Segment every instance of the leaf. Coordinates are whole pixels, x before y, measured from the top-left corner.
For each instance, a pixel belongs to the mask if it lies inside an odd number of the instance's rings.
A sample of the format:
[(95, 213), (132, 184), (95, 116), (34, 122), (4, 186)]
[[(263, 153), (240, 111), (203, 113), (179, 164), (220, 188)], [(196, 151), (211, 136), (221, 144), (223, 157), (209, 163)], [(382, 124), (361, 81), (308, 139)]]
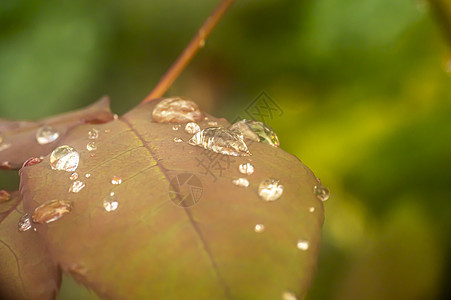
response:
[(61, 273), (57, 266), (51, 260), (45, 244), (33, 230), (22, 232), (18, 232), (18, 222), (24, 213), (23, 212), (22, 202), (19, 197), (19, 192), (12, 192), (10, 201), (0, 203), (0, 260), (1, 264), (0, 273), (0, 299), (51, 299), (55, 297), (61, 282)]
[[(322, 203), (312, 193), (318, 182), (314, 174), (295, 157), (278, 148), (255, 142), (248, 147), (253, 156), (243, 157), (223, 156), (186, 143), (191, 136), (181, 128), (173, 131), (173, 124), (152, 123), (152, 111), (158, 100), (137, 107), (117, 120), (104, 124), (79, 126), (71, 130), (57, 144), (73, 146), (79, 153), (78, 180), (86, 185), (77, 193), (68, 192), (73, 183), (70, 172), (52, 170), (47, 156), (41, 163), (21, 169), (21, 193), (28, 213), (49, 200), (72, 200), (72, 210), (53, 223), (36, 224), (37, 231), (46, 241), (55, 259), (64, 271), (102, 297), (113, 299), (281, 299), (283, 292), (290, 291), (302, 299), (309, 285), (317, 259), (323, 215)], [(257, 193), (259, 183), (268, 178), (279, 179), (285, 190), (278, 201), (264, 202)], [(201, 198), (194, 206), (186, 207), (175, 205), (181, 200), (170, 196), (178, 187), (187, 188), (180, 180), (192, 185), (192, 192), (201, 192)], [(255, 167), (255, 173), (249, 176), (240, 174), (237, 165), (250, 161)], [(87, 151), (88, 131), (98, 129), (99, 138), (95, 140), (96, 150)], [(117, 209), (109, 212), (104, 209), (103, 200), (113, 196), (118, 204)], [(225, 120), (209, 117), (208, 121), (198, 122), (201, 128), (209, 127), (208, 122), (217, 122), (219, 126), (229, 126)], [(251, 184), (247, 188), (234, 185), (231, 180), (245, 176)], [(220, 174), (213, 164), (210, 169), (204, 169), (202, 165), (211, 161), (224, 163)], [(304, 251), (297, 248), (298, 240), (308, 241), (308, 249)], [(255, 224), (264, 224), (264, 232), (254, 232)], [(184, 142), (176, 143), (173, 138), (181, 138)], [(200, 184), (203, 190), (193, 189)]]
[[(9, 121), (4, 119), (0, 119), (0, 165), (5, 169), (18, 169), (29, 157), (38, 157), (47, 155), (54, 149), (58, 139), (65, 135), (70, 129), (80, 124), (87, 123), (104, 123), (113, 119), (113, 115), (109, 109), (109, 97), (104, 97), (89, 107), (79, 110), (34, 122), (26, 121)], [(59, 137), (56, 141), (46, 144), (39, 144), (36, 138), (36, 131), (44, 125), (50, 125), (56, 129), (59, 133)]]

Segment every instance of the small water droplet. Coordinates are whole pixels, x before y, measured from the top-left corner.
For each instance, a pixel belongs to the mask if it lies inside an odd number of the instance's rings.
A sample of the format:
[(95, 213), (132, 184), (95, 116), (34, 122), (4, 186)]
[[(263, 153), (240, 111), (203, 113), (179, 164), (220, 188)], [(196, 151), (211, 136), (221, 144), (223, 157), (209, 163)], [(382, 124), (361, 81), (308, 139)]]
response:
[(1, 152), (11, 147), (11, 144), (9, 143), (2, 143), (4, 144), (0, 144), (0, 152)]
[(304, 251), (308, 250), (309, 246), (309, 242), (305, 240), (299, 240), (297, 243), (297, 247), (299, 250), (303, 250)]
[(254, 172), (254, 167), (251, 163), (247, 162), (249, 163), (244, 163), (239, 165), (239, 169), (240, 173), (247, 175), (252, 175)]
[(280, 143), (277, 135), (271, 127), (262, 122), (244, 119), (235, 123), (229, 127), (229, 129), (238, 133), (244, 136), (244, 138), (254, 141), (268, 144), (275, 147), (279, 147)]
[(185, 131), (190, 134), (194, 134), (200, 131), (200, 127), (197, 123), (193, 122), (188, 122), (190, 123), (187, 123), (185, 127)]
[(243, 140), (241, 136), (229, 130), (223, 128), (215, 127), (211, 127), (202, 130), (194, 135), (189, 141), (189, 144), (199, 146), (217, 153), (228, 155), (237, 156), (246, 156), (251, 155), (246, 144)]
[(42, 159), (36, 157), (32, 157), (28, 159), (27, 159), (24, 163), (22, 167), (23, 169), (23, 167), (27, 167), (40, 163)]
[(104, 132), (108, 134), (109, 133), (111, 132), (111, 129), (105, 129)]
[(8, 201), (11, 199), (11, 195), (8, 191), (4, 190), (0, 190), (0, 203)]
[(114, 114), (113, 117), (114, 120), (116, 120), (120, 117), (116, 114)]
[(183, 142), (183, 141), (180, 137), (176, 137), (172, 140), (177, 143)]
[(12, 169), (12, 167), (9, 161), (5, 161), (0, 164), (0, 168), (4, 170), (8, 170)]
[(77, 151), (73, 147), (66, 145), (57, 148), (51, 153), (50, 158), (50, 164), (53, 170), (61, 170), (71, 172), (75, 171), (77, 169), (79, 162), (79, 155)]
[(33, 213), (32, 218), (33, 222), (38, 223), (49, 223), (55, 221), (59, 219), (63, 216), (71, 211), (72, 207), (70, 201), (64, 200), (49, 200), (44, 203), (36, 208)]
[(74, 180), (78, 179), (78, 173), (75, 172), (73, 173), (69, 176), (70, 180)]
[(37, 130), (36, 135), (36, 139), (38, 143), (42, 145), (50, 143), (56, 140), (59, 136), (59, 132), (53, 127), (49, 125), (44, 125)]
[(256, 224), (254, 228), (254, 231), (258, 233), (262, 233), (265, 229), (265, 226), (262, 224)]
[(122, 183), (122, 179), (121, 178), (117, 176), (113, 176), (112, 180), (111, 181), (112, 184), (117, 185), (121, 184)]
[(313, 213), (315, 210), (315, 206), (314, 208), (313, 206), (309, 208), (309, 212)]
[(97, 148), (96, 144), (94, 143), (96, 142), (89, 142), (86, 146), (87, 150), (90, 151), (95, 151)]
[(233, 179), (233, 184), (235, 184), (237, 186), (244, 187), (248, 187), (249, 185), (249, 181), (247, 179), (243, 178)]
[(77, 193), (81, 191), (85, 186), (85, 183), (81, 181), (74, 181), (69, 190), (69, 192)]
[(322, 201), (326, 201), (329, 199), (330, 193), (329, 189), (327, 187), (320, 185), (316, 186), (314, 186), (314, 193), (317, 198)]
[(115, 211), (118, 207), (118, 203), (117, 198), (118, 197), (114, 196), (114, 192), (112, 196), (111, 194), (104, 199), (103, 203), (104, 209), (108, 212)]
[(177, 124), (172, 126), (172, 130), (177, 131), (181, 128), (181, 125)]
[(30, 229), (31, 229), (32, 225), (31, 224), (31, 220), (28, 214), (25, 214), (19, 219), (18, 224), (18, 229), (20, 232), (24, 232)]
[(88, 133), (88, 139), (97, 139), (99, 136), (99, 131), (96, 129), (95, 128), (91, 129)]
[(180, 97), (175, 97), (173, 98), (168, 98), (161, 101), (155, 108), (152, 113), (153, 121), (160, 123), (171, 123), (190, 122), (194, 122), (202, 119), (203, 116), (196, 103), (188, 99)]
[(283, 185), (279, 185), (279, 180), (278, 180), (270, 178), (261, 182), (258, 189), (258, 193), (261, 198), (266, 201), (274, 201), (278, 199), (279, 199), (282, 194), (284, 189)]
[(294, 294), (294, 293), (287, 291), (286, 291), (282, 293), (282, 300), (297, 300), (297, 298)]
[(87, 178), (91, 177), (91, 175), (92, 174), (88, 173), (86, 174), (85, 175), (86, 179)]
[(210, 126), (216, 126), (219, 124), (215, 121), (209, 121), (208, 124)]

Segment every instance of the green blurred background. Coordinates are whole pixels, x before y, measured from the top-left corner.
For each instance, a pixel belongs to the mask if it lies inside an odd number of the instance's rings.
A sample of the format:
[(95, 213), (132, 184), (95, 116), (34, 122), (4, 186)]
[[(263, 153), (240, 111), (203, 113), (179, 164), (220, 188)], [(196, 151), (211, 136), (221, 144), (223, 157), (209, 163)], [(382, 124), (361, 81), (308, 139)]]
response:
[[(427, 1), (394, 0), (237, 0), (202, 49), (166, 95), (189, 95), (204, 111), (234, 120), (264, 89), (284, 112), (267, 122), (278, 132), (282, 148), (298, 157), (316, 173), (333, 193), (326, 203), (326, 217), (318, 270), (307, 300), (326, 299), (451, 299), (451, 85), (449, 48)], [(21, 119), (36, 119), (82, 107), (107, 94), (111, 96), (113, 112), (122, 114), (140, 102), (152, 89), (218, 2), (210, 0), (128, 1), (70, 1), (0, 0), (0, 118)], [(94, 298), (70, 281), (65, 281), (60, 299)], [(18, 183), (16, 172), (1, 172), (0, 186), (12, 189)]]

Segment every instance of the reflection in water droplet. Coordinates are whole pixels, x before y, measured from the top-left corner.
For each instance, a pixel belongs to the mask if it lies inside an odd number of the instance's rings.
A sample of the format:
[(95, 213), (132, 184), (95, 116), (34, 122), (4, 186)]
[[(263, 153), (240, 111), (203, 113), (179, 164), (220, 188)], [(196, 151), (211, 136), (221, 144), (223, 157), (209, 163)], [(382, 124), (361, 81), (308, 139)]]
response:
[(78, 179), (78, 174), (79, 173), (75, 172), (71, 174), (69, 178), (72, 180), (74, 180)]
[(44, 125), (37, 130), (36, 135), (36, 140), (37, 140), (39, 144), (47, 144), (52, 142), (56, 140), (59, 136), (59, 132), (53, 127), (49, 125)]
[(270, 178), (261, 182), (258, 189), (258, 193), (261, 198), (266, 201), (274, 201), (278, 199), (279, 199), (282, 194), (284, 189), (283, 185), (279, 185), (279, 180), (278, 180)]
[(309, 212), (313, 213), (315, 210), (315, 206), (314, 208), (313, 206), (309, 208)]
[(168, 98), (161, 101), (155, 108), (152, 113), (153, 121), (160, 123), (171, 123), (190, 122), (194, 122), (202, 119), (202, 114), (199, 109), (196, 103), (188, 99), (179, 97), (172, 98)]
[(327, 187), (320, 185), (318, 186), (314, 186), (314, 193), (317, 198), (322, 201), (326, 201), (329, 199), (330, 193), (329, 189)]
[(247, 175), (252, 175), (254, 172), (254, 166), (250, 163), (244, 163), (239, 165), (239, 169), (240, 173)]
[(91, 175), (92, 174), (88, 173), (86, 174), (85, 175), (86, 179), (87, 178), (91, 177)]
[(194, 134), (200, 131), (200, 127), (197, 123), (193, 122), (188, 122), (190, 123), (187, 123), (185, 127), (185, 131), (190, 134)]
[(111, 194), (104, 199), (103, 204), (105, 210), (109, 212), (116, 210), (118, 206), (118, 202), (116, 196), (115, 197), (113, 192), (111, 196)]
[(4, 190), (0, 190), (0, 203), (8, 201), (11, 199), (11, 195), (8, 191)]
[(183, 142), (183, 141), (180, 137), (176, 137), (172, 140), (177, 143)]
[(98, 130), (93, 128), (94, 129), (91, 129), (88, 133), (88, 138), (91, 139), (97, 139), (99, 136), (99, 132)]
[(176, 131), (180, 129), (181, 127), (181, 125), (177, 124), (178, 125), (173, 125), (172, 128), (172, 130)]
[(297, 300), (297, 298), (292, 292), (286, 291), (282, 293), (282, 300)]
[(50, 164), (53, 170), (61, 170), (71, 172), (75, 171), (77, 169), (79, 162), (79, 155), (77, 151), (73, 147), (66, 145), (57, 148), (51, 153), (50, 160)]
[(41, 159), (36, 157), (32, 157), (28, 159), (27, 159), (24, 163), (22, 167), (22, 168), (31, 166), (37, 164), (41, 162)]
[(247, 139), (254, 141), (268, 144), (275, 147), (279, 147), (280, 143), (277, 135), (271, 127), (262, 122), (244, 119), (235, 123), (229, 127), (229, 129), (242, 135)]
[(236, 156), (246, 156), (250, 155), (246, 144), (243, 140), (241, 136), (229, 130), (222, 128), (214, 127), (210, 127), (202, 130), (194, 135), (188, 142), (192, 145), (196, 145), (215, 152), (222, 154)]
[(24, 232), (28, 230), (32, 227), (30, 218), (28, 214), (25, 214), (19, 219), (18, 224), (18, 229), (20, 232)]
[(74, 182), (73, 183), (71, 187), (70, 186), (69, 192), (77, 193), (82, 190), (85, 186), (85, 185), (86, 184), (81, 181), (76, 181)]
[(247, 179), (243, 178), (233, 179), (233, 184), (234, 184), (241, 187), (248, 187), (249, 185), (249, 181)]
[(33, 213), (32, 218), (33, 222), (38, 223), (49, 223), (55, 221), (59, 219), (63, 216), (71, 211), (72, 207), (70, 201), (64, 200), (49, 200), (44, 203), (36, 208)]
[(89, 142), (86, 147), (88, 151), (95, 151), (97, 148), (96, 144), (94, 143), (96, 142)]
[(112, 184), (117, 185), (121, 184), (122, 183), (122, 179), (121, 178), (117, 176), (113, 176), (112, 181), (111, 179)]
[(256, 224), (254, 228), (254, 231), (258, 233), (262, 233), (265, 229), (265, 226), (262, 224)]
[(309, 242), (305, 240), (299, 240), (297, 243), (297, 247), (299, 250), (303, 250), (304, 251), (308, 250), (309, 246)]

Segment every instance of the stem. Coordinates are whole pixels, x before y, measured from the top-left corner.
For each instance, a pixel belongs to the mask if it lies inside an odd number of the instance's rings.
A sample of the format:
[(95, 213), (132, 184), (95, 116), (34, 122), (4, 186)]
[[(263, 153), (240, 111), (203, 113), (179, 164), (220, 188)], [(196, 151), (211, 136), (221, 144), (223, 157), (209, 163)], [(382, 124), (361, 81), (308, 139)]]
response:
[(170, 68), (163, 76), (160, 80), (157, 85), (152, 91), (141, 103), (145, 103), (162, 96), (168, 89), (184, 69), (199, 49), (203, 47), (206, 39), (213, 29), (217, 24), (226, 11), (235, 0), (223, 0), (206, 20), (197, 33)]

